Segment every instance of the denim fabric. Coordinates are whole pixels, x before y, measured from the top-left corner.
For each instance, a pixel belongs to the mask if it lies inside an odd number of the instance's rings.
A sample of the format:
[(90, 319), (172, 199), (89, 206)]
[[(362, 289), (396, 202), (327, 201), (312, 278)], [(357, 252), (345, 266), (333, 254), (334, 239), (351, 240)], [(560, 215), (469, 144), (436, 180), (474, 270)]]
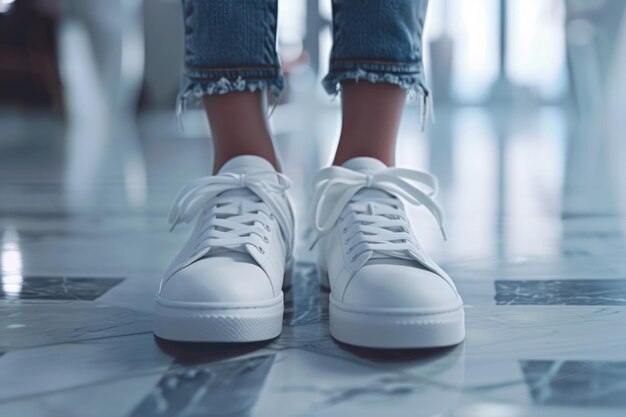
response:
[(322, 82), (328, 93), (336, 93), (341, 89), (341, 81), (348, 79), (366, 79), (372, 82), (386, 82), (400, 85), (408, 89), (423, 86), (422, 51), (422, 34), (428, 0), (333, 0), (333, 45), (330, 60), (330, 71)]
[(184, 67), (178, 105), (179, 112), (190, 106), (201, 105), (200, 99), (203, 95), (222, 94), (237, 91), (271, 90), (276, 96), (283, 87), (284, 83), (276, 48), (277, 0), (182, 0), (185, 50), (184, 57)]
[[(258, 89), (268, 89), (276, 95), (282, 88), (284, 83), (276, 50), (277, 0), (182, 0), (185, 28), (185, 65), (179, 104), (183, 109), (190, 98), (198, 99), (207, 94), (223, 94), (234, 91), (254, 91)], [(423, 100), (425, 112), (429, 107), (430, 94), (425, 86), (422, 58), (422, 35), (428, 0), (333, 0), (333, 46), (330, 58), (329, 72), (323, 80), (323, 86), (328, 93), (335, 94), (341, 91), (341, 83), (345, 80), (366, 80), (370, 82), (392, 83), (417, 93)]]

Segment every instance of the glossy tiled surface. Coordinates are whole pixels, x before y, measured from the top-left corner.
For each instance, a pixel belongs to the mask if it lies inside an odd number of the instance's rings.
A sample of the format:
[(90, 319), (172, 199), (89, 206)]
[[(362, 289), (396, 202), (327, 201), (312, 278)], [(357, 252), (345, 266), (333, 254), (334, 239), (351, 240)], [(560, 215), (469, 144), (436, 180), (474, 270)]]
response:
[(500, 110), (479, 108), (439, 109), (437, 125), (420, 135), (416, 109), (408, 107), (401, 131), (399, 163), (430, 170), (438, 176), (442, 187), (439, 198), (448, 213), (448, 243), (441, 242), (436, 226), (419, 209), (411, 213), (424, 245), (454, 278), (466, 303), (467, 342), (449, 349), (394, 351), (359, 350), (332, 340), (327, 329), (328, 294), (319, 289), (305, 221), (310, 181), (317, 168), (328, 162), (338, 127), (338, 109), (297, 102), (279, 108), (272, 120), (287, 174), (293, 179), (300, 231), (294, 283), (287, 293), (283, 335), (271, 342), (247, 345), (180, 344), (156, 340), (151, 332), (152, 299), (162, 272), (189, 231), (183, 228), (169, 235), (165, 218), (170, 200), (183, 182), (210, 172), (210, 143), (192, 128), (181, 138), (171, 114), (142, 115), (137, 123), (123, 121), (131, 127), (102, 137), (87, 126), (64, 126), (46, 116), (2, 114), (0, 166), (0, 416), (380, 416), (622, 416), (626, 411), (626, 209), (626, 180), (610, 162), (625, 160), (624, 146), (581, 134), (566, 109), (547, 108)]

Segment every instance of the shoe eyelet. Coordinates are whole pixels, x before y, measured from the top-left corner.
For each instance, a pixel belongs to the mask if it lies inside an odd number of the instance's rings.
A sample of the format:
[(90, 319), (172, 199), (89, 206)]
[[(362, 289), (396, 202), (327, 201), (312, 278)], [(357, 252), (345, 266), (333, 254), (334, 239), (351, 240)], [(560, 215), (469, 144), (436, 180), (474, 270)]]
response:
[(263, 225), (265, 229), (265, 230), (269, 232), (271, 231), (271, 227), (269, 225), (265, 224)]
[(352, 252), (352, 248), (348, 248), (347, 253), (351, 253)]
[(275, 220), (275, 215), (272, 213), (271, 212), (269, 217), (271, 220)]
[(343, 229), (343, 233), (346, 233), (347, 231), (347, 227), (344, 227)]
[(265, 250), (260, 246), (258, 246), (256, 247), (258, 251), (262, 254), (266, 253), (265, 252)]
[(351, 262), (354, 262), (356, 259), (356, 257), (354, 256), (350, 258)]
[(262, 238), (265, 243), (269, 243), (269, 238), (267, 236), (263, 236)]

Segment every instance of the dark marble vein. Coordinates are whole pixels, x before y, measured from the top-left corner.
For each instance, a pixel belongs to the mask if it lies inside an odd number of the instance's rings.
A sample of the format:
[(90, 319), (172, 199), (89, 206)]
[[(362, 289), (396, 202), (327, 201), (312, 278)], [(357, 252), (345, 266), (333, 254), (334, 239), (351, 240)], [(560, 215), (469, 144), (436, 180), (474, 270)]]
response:
[(266, 378), (273, 364), (275, 354), (221, 362), (199, 367), (181, 368), (174, 365), (172, 369), (164, 375), (157, 385), (129, 416), (133, 417), (150, 416), (247, 416), (257, 400)]
[(591, 305), (626, 306), (626, 279), (577, 279), (573, 280), (501, 280), (495, 281), (495, 300), (498, 305)]
[(314, 263), (301, 263), (295, 264), (292, 280), (292, 285), (285, 294), (285, 305), (284, 324), (288, 326), (299, 326), (322, 322), (328, 320), (328, 297), (324, 290), (320, 288), (317, 267)]
[(533, 400), (536, 404), (585, 407), (626, 407), (626, 362), (604, 361), (565, 361), (543, 360), (520, 361), (521, 368), (523, 372)]
[[(0, 300), (13, 300), (17, 299), (26, 300), (94, 300), (105, 294), (109, 290), (122, 282), (124, 278), (82, 277), (62, 277), (57, 276), (45, 277), (27, 276), (16, 280), (15, 276), (1, 278), (4, 285), (0, 285)], [(7, 285), (4, 284), (7, 279)]]

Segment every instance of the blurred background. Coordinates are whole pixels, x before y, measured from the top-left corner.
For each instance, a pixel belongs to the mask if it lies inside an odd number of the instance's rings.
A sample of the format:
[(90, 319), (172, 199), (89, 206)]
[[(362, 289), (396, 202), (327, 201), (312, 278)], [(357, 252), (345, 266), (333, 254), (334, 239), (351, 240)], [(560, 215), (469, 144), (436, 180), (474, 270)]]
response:
[[(424, 43), (428, 82), (434, 92), (436, 121), (421, 132), (416, 103), (409, 103), (400, 133), (399, 164), (430, 170), (439, 177), (442, 187), (441, 200), (449, 214), (452, 241), (443, 254), (458, 260), (495, 260), (507, 266), (506, 259), (561, 252), (569, 218), (610, 215), (611, 228), (623, 241), (626, 200), (626, 117), (626, 3), (621, 0), (431, 0)], [(5, 231), (15, 227), (15, 216), (27, 213), (110, 215), (124, 214), (161, 222), (175, 191), (186, 181), (211, 172), (211, 146), (206, 118), (201, 111), (189, 111), (178, 121), (174, 110), (182, 63), (182, 28), (180, 4), (175, 0), (0, 0), (0, 208)], [(306, 215), (311, 175), (330, 159), (339, 131), (339, 100), (327, 97), (318, 83), (326, 72), (331, 44), (331, 0), (289, 0), (280, 2), (278, 48), (289, 85), (270, 121), (288, 173), (299, 187), (293, 188), (302, 218)], [(470, 235), (473, 242), (454, 238)], [(436, 232), (429, 224), (422, 233)], [(444, 250), (437, 239), (431, 246)], [(7, 242), (15, 238), (5, 232)]]

